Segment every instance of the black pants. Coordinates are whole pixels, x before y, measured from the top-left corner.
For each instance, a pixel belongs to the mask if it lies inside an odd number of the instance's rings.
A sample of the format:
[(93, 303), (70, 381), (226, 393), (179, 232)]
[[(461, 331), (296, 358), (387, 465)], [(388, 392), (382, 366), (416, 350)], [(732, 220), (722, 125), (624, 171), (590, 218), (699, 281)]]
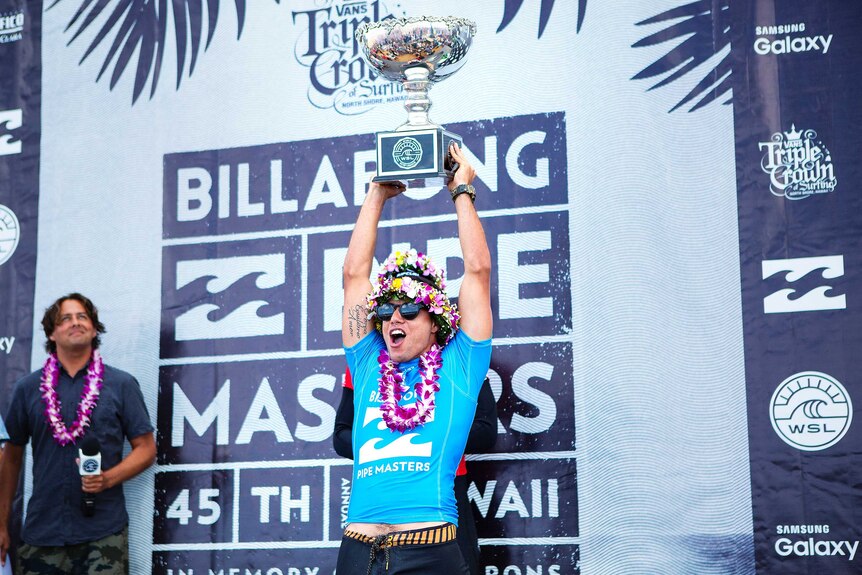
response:
[(453, 539), (443, 543), (423, 543), (386, 546), (385, 542), (364, 542), (346, 535), (342, 539), (336, 570), (336, 575), (431, 575), (443, 573), (447, 575), (468, 575), (468, 571), (457, 542)]

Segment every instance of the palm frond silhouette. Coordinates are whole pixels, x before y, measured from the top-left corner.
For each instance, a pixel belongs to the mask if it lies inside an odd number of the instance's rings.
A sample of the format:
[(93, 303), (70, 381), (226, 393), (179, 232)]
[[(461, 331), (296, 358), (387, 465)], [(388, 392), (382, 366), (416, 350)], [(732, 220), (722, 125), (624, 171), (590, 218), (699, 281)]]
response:
[[(525, 0), (505, 0), (504, 13), (502, 20), (496, 32), (498, 33), (505, 29), (513, 20), (517, 15)], [(555, 0), (541, 0), (538, 36), (540, 39), (548, 23)], [(582, 26), (586, 9), (587, 0), (578, 0), (578, 15), (576, 27), (576, 31), (579, 32)]]
[[(79, 6), (64, 31), (73, 34), (67, 44), (71, 44), (100, 20), (100, 26), (80, 60), (81, 64), (103, 43), (111, 43), (97, 77), (97, 82), (110, 70), (109, 87), (112, 91), (127, 68), (134, 67), (135, 73), (132, 103), (136, 102), (144, 90), (147, 81), (151, 79), (150, 98), (155, 94), (164, 61), (167, 36), (170, 26), (176, 45), (176, 86), (178, 90), (186, 70), (189, 77), (193, 74), (202, 45), (204, 51), (209, 47), (217, 26), (221, 0), (121, 0), (78, 0)], [(234, 0), (238, 24), (237, 39), (241, 38), (246, 12), (246, 0)], [(51, 9), (64, 0), (55, 0), (47, 9)]]
[[(663, 77), (648, 89), (652, 90), (679, 80), (727, 48), (730, 43), (730, 29), (729, 0), (699, 0), (667, 11), (637, 23), (638, 26), (666, 23), (666, 27), (636, 42), (633, 47), (652, 46), (675, 40), (682, 40), (660, 58), (636, 74), (632, 80)], [(731, 66), (728, 52), (716, 62), (714, 66), (700, 80), (669, 112), (673, 111), (694, 102), (688, 112), (693, 112), (720, 98), (727, 96), (723, 104), (730, 104), (731, 76)]]

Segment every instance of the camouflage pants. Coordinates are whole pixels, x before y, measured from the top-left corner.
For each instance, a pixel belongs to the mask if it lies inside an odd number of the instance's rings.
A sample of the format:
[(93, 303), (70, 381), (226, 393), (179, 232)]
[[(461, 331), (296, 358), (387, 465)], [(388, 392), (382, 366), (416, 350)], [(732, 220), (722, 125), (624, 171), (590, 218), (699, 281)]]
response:
[(32, 546), (22, 542), (18, 550), (18, 558), (19, 568), (16, 572), (22, 575), (52, 575), (60, 573), (74, 575), (124, 575), (129, 573), (128, 544), (128, 526), (120, 532), (96, 541), (67, 546), (51, 547)]

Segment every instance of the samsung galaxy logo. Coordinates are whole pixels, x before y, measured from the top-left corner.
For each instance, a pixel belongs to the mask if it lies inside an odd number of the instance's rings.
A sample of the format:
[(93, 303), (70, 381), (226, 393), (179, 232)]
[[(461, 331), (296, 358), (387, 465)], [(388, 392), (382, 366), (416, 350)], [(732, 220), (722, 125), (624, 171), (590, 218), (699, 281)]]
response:
[(778, 555), (785, 557), (793, 555), (798, 557), (821, 556), (845, 556), (850, 561), (854, 560), (857, 550), (859, 541), (843, 541), (817, 540), (810, 538), (794, 542), (787, 538), (780, 538), (775, 543), (775, 550)]
[(828, 36), (796, 37), (786, 36), (782, 38), (773, 40), (765, 37), (760, 37), (755, 40), (754, 45), (754, 51), (760, 55), (767, 55), (769, 54), (780, 55), (792, 53), (809, 52), (813, 51), (825, 54), (828, 52), (833, 36), (832, 33)]

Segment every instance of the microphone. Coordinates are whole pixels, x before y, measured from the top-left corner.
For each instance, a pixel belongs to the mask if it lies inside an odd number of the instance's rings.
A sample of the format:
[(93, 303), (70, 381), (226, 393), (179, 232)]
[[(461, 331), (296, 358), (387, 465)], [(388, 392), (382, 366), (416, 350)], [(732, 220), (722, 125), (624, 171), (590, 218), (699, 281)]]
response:
[[(97, 438), (91, 435), (87, 435), (83, 440), (79, 452), (79, 472), (81, 476), (92, 475), (97, 475), (101, 473), (101, 461), (100, 444)], [(95, 512), (95, 494), (84, 492), (82, 498), (81, 506), (84, 517), (92, 517)]]

